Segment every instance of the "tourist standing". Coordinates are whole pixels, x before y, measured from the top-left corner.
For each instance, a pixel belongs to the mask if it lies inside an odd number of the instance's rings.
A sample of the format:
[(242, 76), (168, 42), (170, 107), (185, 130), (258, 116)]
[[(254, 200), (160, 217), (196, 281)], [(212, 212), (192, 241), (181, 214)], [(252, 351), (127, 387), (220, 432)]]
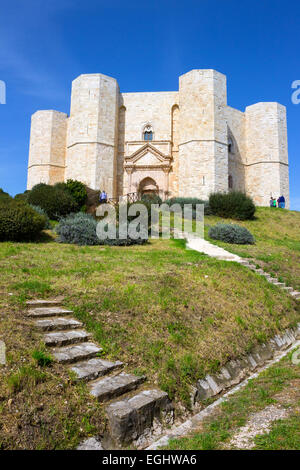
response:
[(106, 203), (107, 203), (107, 193), (103, 190), (102, 192), (101, 190), (100, 197), (100, 202), (101, 204)]

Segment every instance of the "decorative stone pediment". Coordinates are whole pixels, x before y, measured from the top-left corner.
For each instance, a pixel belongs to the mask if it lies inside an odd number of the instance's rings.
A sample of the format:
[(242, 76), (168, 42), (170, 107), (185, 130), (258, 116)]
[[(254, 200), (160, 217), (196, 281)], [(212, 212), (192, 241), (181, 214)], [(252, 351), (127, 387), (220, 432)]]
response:
[(165, 155), (151, 144), (147, 143), (142, 147), (135, 152), (129, 157), (125, 157), (125, 161), (124, 165), (125, 169), (138, 169), (165, 168), (169, 168), (171, 163), (171, 157)]

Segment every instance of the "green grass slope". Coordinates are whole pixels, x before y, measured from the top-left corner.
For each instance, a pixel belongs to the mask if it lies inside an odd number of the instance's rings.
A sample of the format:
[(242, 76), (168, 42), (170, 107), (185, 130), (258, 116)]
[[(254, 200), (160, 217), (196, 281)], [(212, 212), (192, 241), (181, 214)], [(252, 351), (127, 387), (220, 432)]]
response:
[[(26, 299), (64, 295), (65, 305), (74, 309), (76, 315), (102, 347), (104, 357), (124, 361), (127, 370), (137, 374), (146, 373), (149, 387), (155, 385), (167, 391), (172, 399), (189, 407), (189, 386), (209, 372), (214, 372), (227, 361), (248, 351), (256, 344), (266, 340), (278, 331), (295, 324), (299, 319), (298, 304), (285, 292), (266, 282), (264, 278), (235, 263), (222, 262), (183, 248), (181, 241), (163, 240), (151, 240), (148, 245), (127, 247), (81, 247), (59, 244), (50, 239), (39, 243), (0, 243), (0, 278), (1, 306), (0, 338), (6, 342), (8, 362), (6, 367), (0, 366), (3, 379), (0, 384), (0, 448), (74, 448), (80, 439), (103, 431), (103, 409), (88, 394), (85, 386), (72, 385), (66, 369), (54, 363), (42, 368), (34, 358), (33, 351), (43, 349), (40, 338), (26, 318), (24, 304)], [(274, 232), (275, 223), (273, 214), (259, 210), (257, 220), (245, 223), (258, 239), (256, 247), (229, 247), (248, 256), (271, 256), (269, 263), (277, 263), (279, 272), (286, 277), (288, 272), (299, 279), (299, 266), (293, 266), (299, 253), (297, 215), (278, 212), (284, 223)], [(218, 220), (209, 216), (205, 222), (210, 225)], [(281, 243), (280, 233), (284, 233), (288, 244)], [(260, 217), (268, 224), (268, 230)]]

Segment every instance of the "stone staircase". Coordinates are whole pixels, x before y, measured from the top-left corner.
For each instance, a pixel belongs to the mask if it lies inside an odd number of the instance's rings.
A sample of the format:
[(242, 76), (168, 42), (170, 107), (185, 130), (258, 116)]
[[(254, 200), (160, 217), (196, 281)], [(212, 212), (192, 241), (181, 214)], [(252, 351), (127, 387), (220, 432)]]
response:
[(123, 371), (123, 363), (119, 361), (113, 362), (105, 360), (99, 357), (102, 351), (101, 347), (91, 341), (91, 335), (82, 328), (82, 323), (72, 317), (72, 311), (62, 307), (59, 300), (32, 300), (27, 302), (29, 318), (34, 321), (34, 325), (43, 335), (43, 339), (46, 345), (51, 348), (51, 354), (55, 361), (68, 366), (75, 380), (82, 380), (88, 383), (89, 392), (101, 403), (106, 403), (106, 413), (107, 419), (106, 432), (103, 440), (106, 448), (117, 448), (134, 443), (140, 446), (146, 445), (149, 438), (153, 436), (157, 429), (161, 430), (164, 424), (172, 424), (174, 417), (174, 408), (166, 393), (156, 389), (136, 391), (146, 380), (146, 376), (136, 376)]
[(300, 292), (295, 290), (291, 287), (273, 277), (262, 269), (257, 267), (252, 261), (246, 258), (243, 258), (224, 249), (204, 239), (198, 237), (194, 234), (190, 234), (186, 232), (176, 232), (177, 237), (182, 238), (187, 240), (187, 248), (203, 253), (207, 254), (209, 256), (219, 260), (227, 261), (236, 262), (266, 278), (267, 282), (271, 283), (281, 289), (284, 290), (292, 297), (296, 300), (300, 300)]

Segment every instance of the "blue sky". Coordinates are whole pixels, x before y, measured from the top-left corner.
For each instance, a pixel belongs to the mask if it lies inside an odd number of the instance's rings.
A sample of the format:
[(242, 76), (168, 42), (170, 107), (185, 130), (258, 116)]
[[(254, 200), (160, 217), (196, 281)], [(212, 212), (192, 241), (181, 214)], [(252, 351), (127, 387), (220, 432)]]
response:
[(6, 2), (0, 1), (0, 80), (5, 81), (7, 89), (6, 105), (0, 105), (0, 187), (12, 194), (25, 191), (31, 114), (38, 109), (55, 109), (69, 113), (71, 80), (82, 73), (102, 73), (115, 77), (118, 81), (122, 92), (141, 91), (165, 91), (178, 89), (178, 76), (194, 68), (213, 68), (227, 75), (228, 89), (228, 104), (242, 110), (248, 105), (261, 101), (277, 101), (287, 106), (289, 147), (291, 200), (292, 208), (300, 211), (300, 164), (299, 160), (300, 138), (300, 105), (291, 103), (292, 81), (300, 79), (299, 42), (300, 36), (300, 2), (277, 0), (186, 0), (182, 1), (170, 0), (133, 1), (109, 0), (13, 0)]

